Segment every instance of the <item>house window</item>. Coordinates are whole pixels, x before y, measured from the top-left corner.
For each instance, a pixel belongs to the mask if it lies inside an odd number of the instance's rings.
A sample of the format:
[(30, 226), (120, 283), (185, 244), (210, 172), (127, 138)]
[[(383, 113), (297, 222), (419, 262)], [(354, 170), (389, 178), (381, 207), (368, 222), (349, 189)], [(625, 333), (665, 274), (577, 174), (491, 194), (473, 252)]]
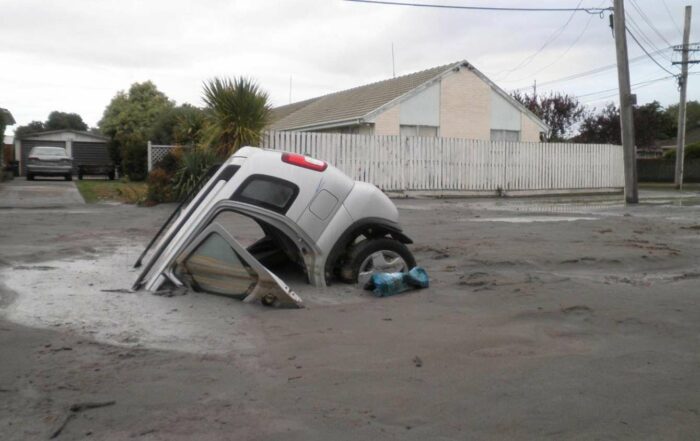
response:
[(491, 129), (491, 141), (501, 141), (516, 142), (520, 140), (520, 131), (510, 130), (495, 130)]
[(409, 136), (432, 137), (438, 137), (438, 127), (434, 126), (416, 125), (400, 125), (400, 136)]

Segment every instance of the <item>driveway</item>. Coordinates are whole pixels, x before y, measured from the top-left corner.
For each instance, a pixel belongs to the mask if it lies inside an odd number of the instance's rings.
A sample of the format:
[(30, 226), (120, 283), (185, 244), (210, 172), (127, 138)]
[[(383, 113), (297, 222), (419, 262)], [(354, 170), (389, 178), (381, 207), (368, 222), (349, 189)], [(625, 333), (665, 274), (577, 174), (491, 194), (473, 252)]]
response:
[(20, 178), (0, 184), (0, 208), (52, 208), (86, 204), (73, 182), (55, 179), (47, 178), (37, 181), (28, 181), (24, 178)]

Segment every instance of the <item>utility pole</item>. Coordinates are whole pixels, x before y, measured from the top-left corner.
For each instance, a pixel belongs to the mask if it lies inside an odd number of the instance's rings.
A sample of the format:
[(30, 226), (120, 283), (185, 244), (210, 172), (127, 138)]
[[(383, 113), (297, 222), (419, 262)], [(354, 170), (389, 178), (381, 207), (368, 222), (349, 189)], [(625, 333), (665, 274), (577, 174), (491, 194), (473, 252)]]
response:
[(624, 0), (614, 0), (613, 22), (616, 51), (618, 75), (620, 110), (621, 136), (623, 148), (625, 181), (625, 199), (627, 203), (634, 204), (638, 203), (638, 195), (636, 151), (634, 136), (633, 102), (634, 98), (631, 93), (630, 76), (626, 37), (626, 31), (624, 7)]
[(684, 152), (686, 128), (686, 101), (688, 74), (689, 54), (689, 39), (692, 7), (688, 4), (685, 8), (685, 19), (683, 37), (683, 44), (681, 49), (682, 55), (682, 60), (681, 64), (682, 72), (679, 78), (680, 94), (678, 117), (678, 124), (675, 173), (675, 187), (681, 191), (683, 184), (684, 162)]
[(536, 98), (537, 94), (537, 86), (536, 79), (534, 80), (533, 89), (533, 98)]

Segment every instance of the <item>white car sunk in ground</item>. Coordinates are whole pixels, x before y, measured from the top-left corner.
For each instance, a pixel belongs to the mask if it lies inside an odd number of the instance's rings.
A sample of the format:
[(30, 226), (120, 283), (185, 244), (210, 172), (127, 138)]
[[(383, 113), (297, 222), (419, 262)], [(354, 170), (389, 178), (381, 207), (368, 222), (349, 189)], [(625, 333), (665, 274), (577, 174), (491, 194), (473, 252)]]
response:
[[(373, 272), (406, 272), (415, 266), (415, 259), (406, 246), (412, 242), (402, 231), (398, 221), (398, 210), (389, 198), (372, 184), (352, 180), (339, 170), (322, 161), (298, 154), (245, 147), (240, 149), (218, 168), (212, 170), (214, 174), (187, 205), (179, 207), (150, 243), (134, 266), (139, 267), (145, 258), (145, 266), (134, 285), (134, 289), (160, 290), (186, 286), (193, 290), (242, 298), (245, 302), (260, 301), (268, 306), (302, 307), (302, 300), (275, 274), (269, 270), (271, 262), (297, 266), (312, 286), (325, 286), (335, 280), (351, 283), (367, 280)], [(247, 248), (236, 239), (236, 228), (226, 227), (216, 220), (224, 212), (233, 212), (254, 219), (265, 235)], [(153, 252), (144, 258), (152, 247)]]

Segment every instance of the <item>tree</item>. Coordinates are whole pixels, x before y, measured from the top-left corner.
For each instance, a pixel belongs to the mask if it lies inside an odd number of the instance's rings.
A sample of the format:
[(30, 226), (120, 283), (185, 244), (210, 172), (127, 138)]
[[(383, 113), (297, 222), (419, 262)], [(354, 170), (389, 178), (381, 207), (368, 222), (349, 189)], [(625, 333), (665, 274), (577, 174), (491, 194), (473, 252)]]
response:
[[(688, 130), (695, 128), (700, 127), (700, 102), (696, 101), (688, 101), (686, 104), (686, 124)], [(677, 130), (678, 112), (678, 104), (669, 106), (666, 110), (666, 114), (667, 113), (674, 123), (674, 130)]]
[(654, 147), (657, 139), (666, 139), (675, 136), (675, 125), (672, 118), (662, 107), (657, 101), (656, 101), (634, 108), (635, 142), (638, 147)]
[(199, 108), (186, 103), (162, 113), (154, 123), (150, 135), (150, 140), (158, 144), (196, 145), (201, 141), (202, 132), (205, 122), (205, 112)]
[(203, 98), (207, 106), (207, 121), (204, 138), (204, 142), (214, 150), (220, 158), (225, 158), (242, 146), (259, 144), (262, 132), (269, 119), (270, 109), (267, 92), (263, 91), (253, 80), (241, 76), (233, 79), (221, 78), (215, 78), (204, 85)]
[(58, 111), (51, 111), (46, 122), (37, 121), (33, 121), (24, 126), (19, 126), (15, 131), (15, 136), (19, 138), (32, 134), (46, 131), (59, 130), (77, 130), (84, 131), (88, 130), (88, 126), (83, 120), (81, 116), (75, 113), (70, 113)]
[(618, 108), (612, 103), (610, 103), (598, 112), (595, 109), (584, 117), (579, 129), (579, 134), (573, 139), (577, 142), (588, 143), (600, 143), (621, 144), (620, 114)]
[(106, 108), (98, 125), (103, 134), (111, 138), (110, 147), (113, 159), (121, 164), (123, 172), (133, 180), (144, 180), (147, 173), (147, 143), (149, 135), (156, 120), (164, 113), (171, 109), (175, 104), (150, 81), (132, 84), (128, 92), (121, 91), (117, 93)]
[(26, 125), (20, 126), (15, 129), (15, 137), (20, 139), (31, 134), (42, 132), (46, 130), (43, 122), (39, 121), (32, 121)]
[(49, 115), (44, 127), (46, 131), (53, 130), (60, 130), (67, 129), (83, 131), (87, 131), (88, 127), (87, 125), (83, 120), (81, 116), (75, 113), (70, 113), (57, 111), (53, 111)]
[[(635, 143), (637, 147), (647, 147), (654, 146), (657, 139), (666, 139), (674, 134), (674, 124), (669, 114), (663, 110), (659, 103), (655, 101), (641, 106), (634, 106)], [(575, 137), (575, 141), (590, 143), (604, 143), (621, 144), (620, 120), (619, 109), (611, 103), (598, 112), (592, 110), (584, 119), (579, 130), (579, 135)]]
[(575, 125), (585, 116), (585, 108), (576, 97), (558, 92), (552, 92), (543, 96), (528, 95), (515, 92), (512, 97), (521, 103), (546, 123), (550, 128), (550, 132), (547, 137), (547, 141), (554, 142), (563, 141), (571, 136)]

